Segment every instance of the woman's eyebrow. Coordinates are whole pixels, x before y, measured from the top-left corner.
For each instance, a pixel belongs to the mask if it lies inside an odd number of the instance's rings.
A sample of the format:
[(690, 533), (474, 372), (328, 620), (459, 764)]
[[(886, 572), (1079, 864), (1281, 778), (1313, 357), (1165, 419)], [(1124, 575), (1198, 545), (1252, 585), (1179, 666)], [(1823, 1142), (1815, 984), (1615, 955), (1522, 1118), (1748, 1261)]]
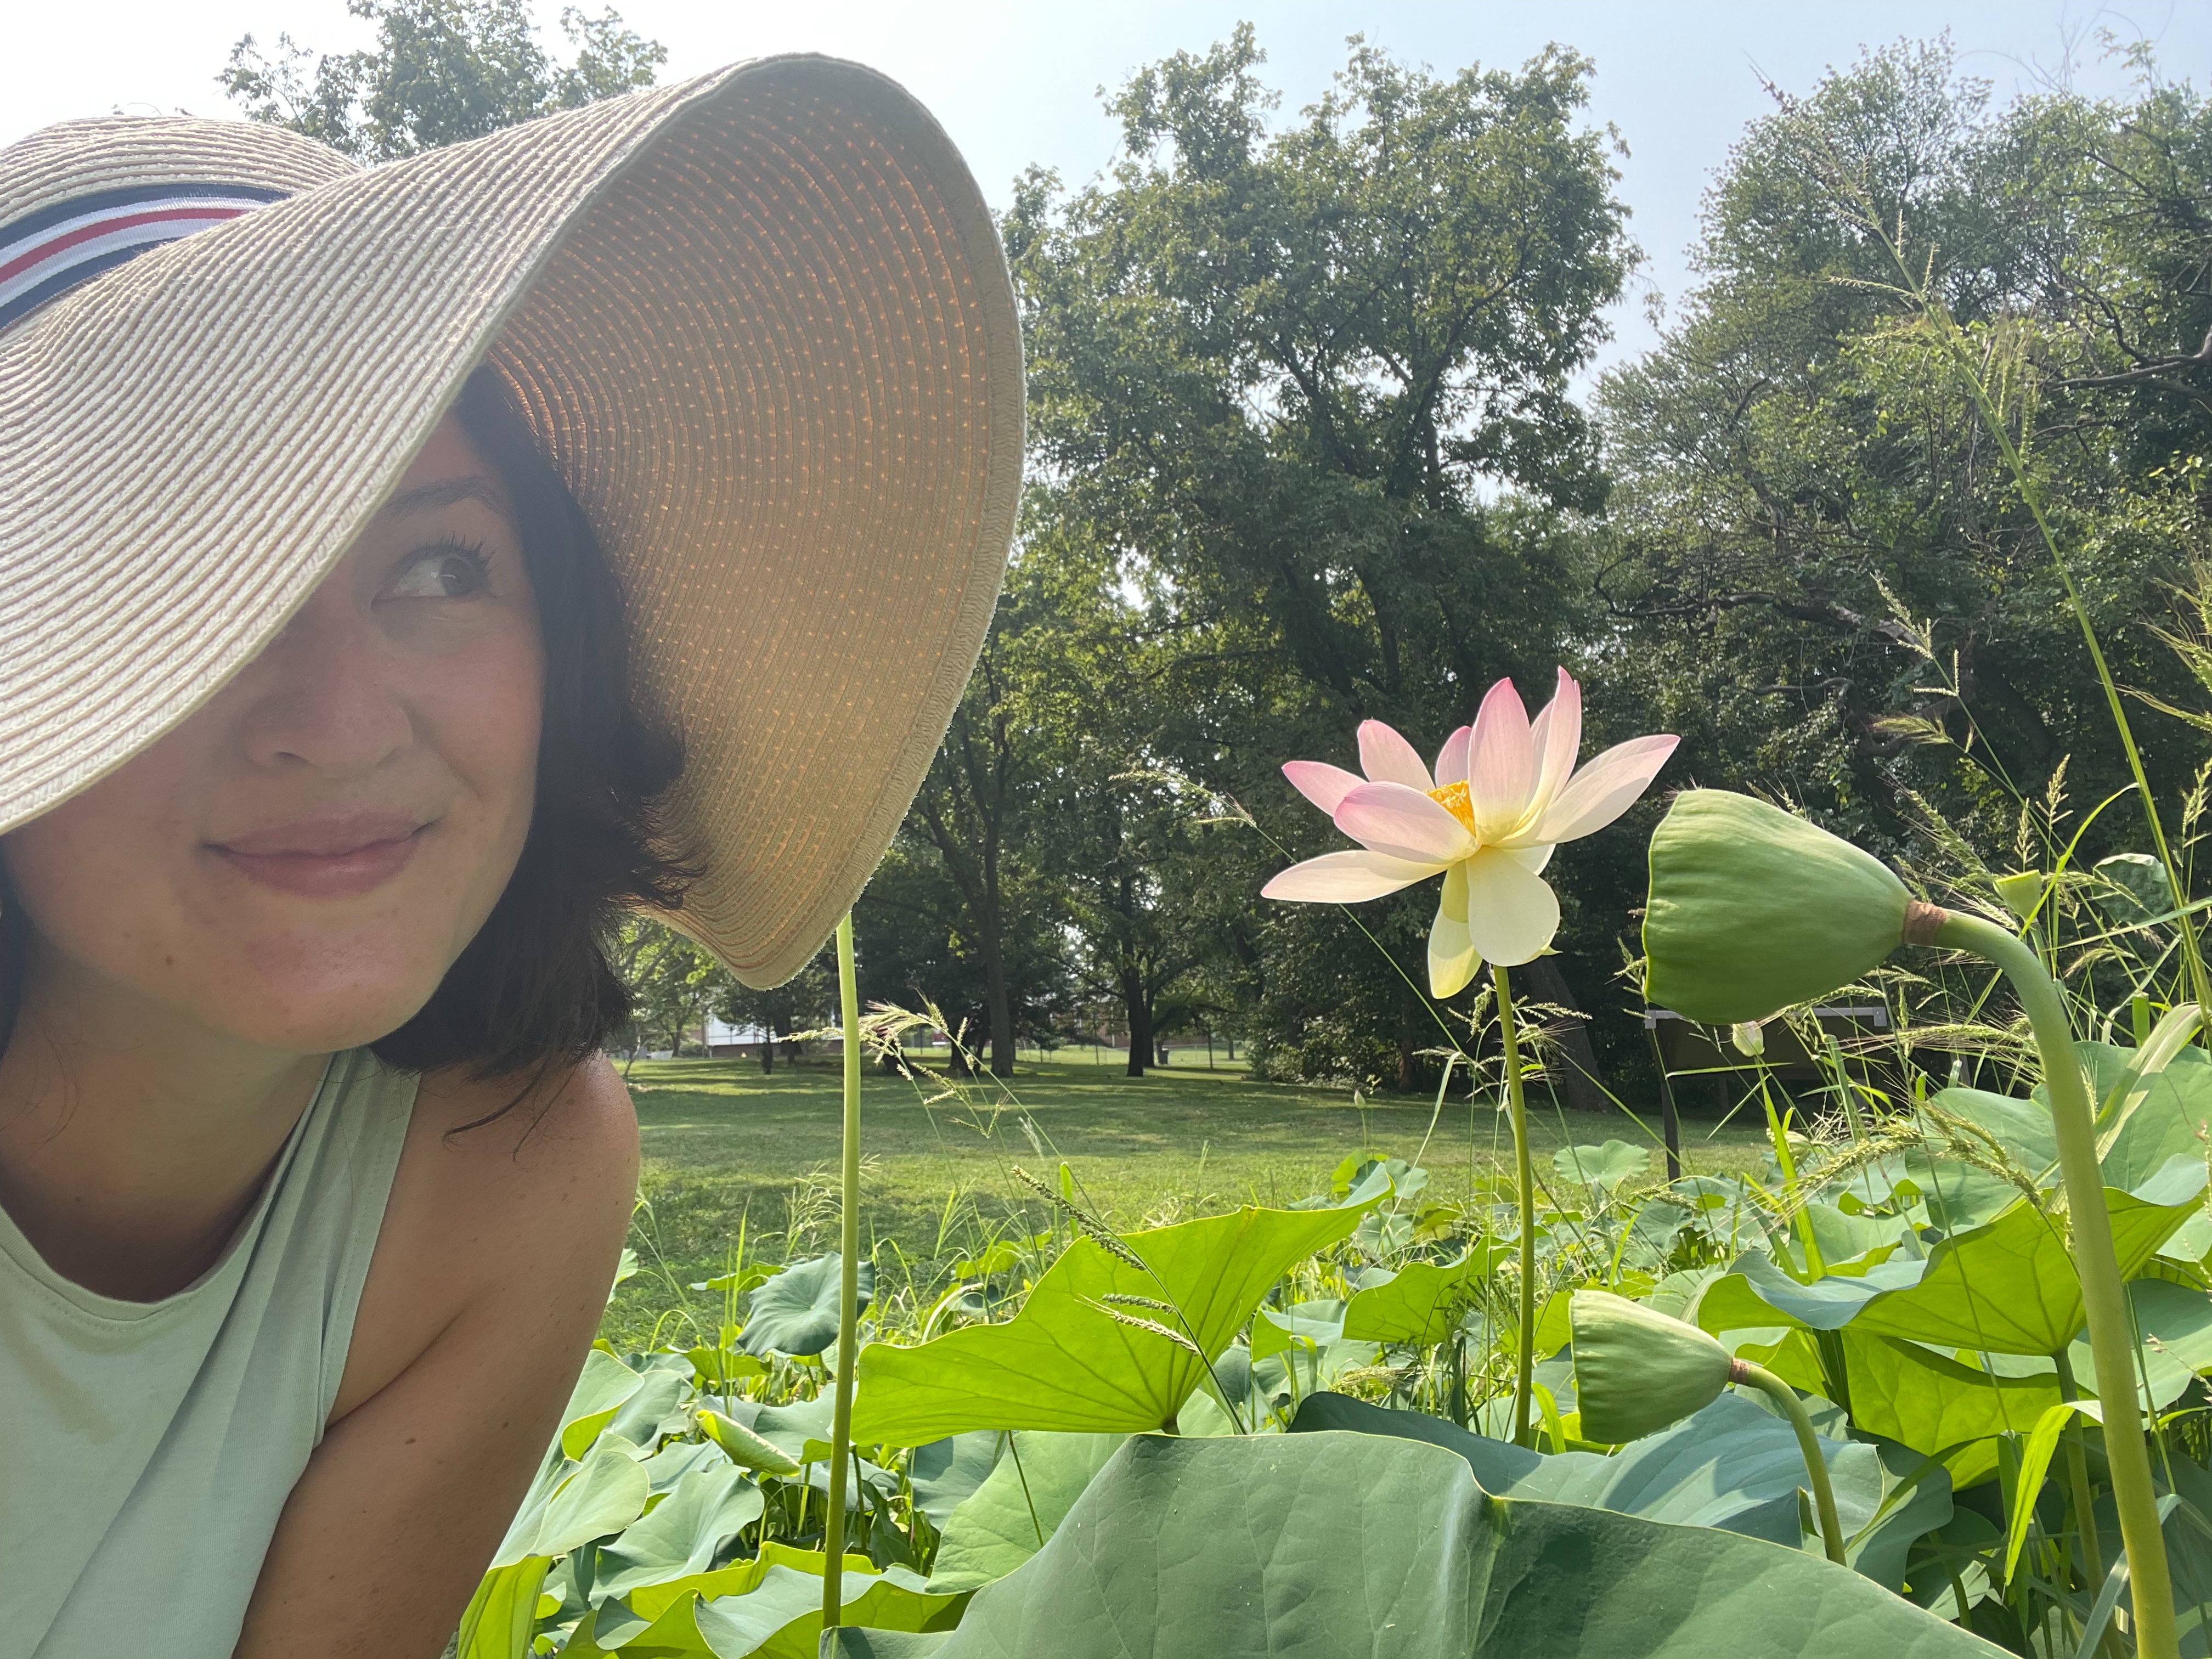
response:
[(455, 505), (463, 501), (475, 500), (504, 516), (507, 507), (490, 482), (480, 475), (471, 476), (435, 481), (399, 491), (383, 508), (385, 515), (403, 516)]

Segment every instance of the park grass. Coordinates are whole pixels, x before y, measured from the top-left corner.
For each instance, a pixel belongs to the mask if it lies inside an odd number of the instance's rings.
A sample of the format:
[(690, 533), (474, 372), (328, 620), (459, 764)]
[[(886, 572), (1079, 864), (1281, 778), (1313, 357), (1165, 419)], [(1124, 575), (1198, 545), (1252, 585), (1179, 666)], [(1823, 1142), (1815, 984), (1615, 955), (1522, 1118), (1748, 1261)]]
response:
[[(951, 1097), (930, 1103), (910, 1081), (871, 1069), (864, 1082), (863, 1238), (883, 1271), (933, 1284), (994, 1237), (1042, 1230), (1049, 1210), (1021, 1181), (1017, 1168), (1054, 1182), (1065, 1160), (1088, 1204), (1119, 1228), (1133, 1229), (1250, 1204), (1280, 1206), (1328, 1188), (1332, 1171), (1351, 1154), (1417, 1156), (1432, 1173), (1427, 1196), (1462, 1206), (1512, 1160), (1504, 1120), (1485, 1101), (1357, 1097), (1346, 1089), (1255, 1083), (1237, 1071), (1178, 1064), (1137, 1079), (1079, 1050), (1046, 1062), (1025, 1062), (1004, 1093), (987, 1084), (971, 1086), (974, 1105)], [(711, 1330), (720, 1298), (688, 1288), (724, 1271), (743, 1230), (748, 1259), (783, 1261), (834, 1248), (840, 1092), (835, 1061), (811, 1060), (763, 1075), (754, 1060), (639, 1061), (628, 1075), (643, 1136), (642, 1204), (631, 1237), (642, 1266), (611, 1304), (604, 1332), (619, 1346), (678, 1337), (684, 1308)], [(1540, 1179), (1548, 1178), (1551, 1149), (1618, 1139), (1646, 1145), (1646, 1133), (1626, 1115), (1565, 1113), (1540, 1094), (1530, 1108)], [(1758, 1164), (1765, 1139), (1741, 1123), (1723, 1128), (1693, 1120), (1684, 1123), (1686, 1167), (1692, 1172), (1743, 1171)]]

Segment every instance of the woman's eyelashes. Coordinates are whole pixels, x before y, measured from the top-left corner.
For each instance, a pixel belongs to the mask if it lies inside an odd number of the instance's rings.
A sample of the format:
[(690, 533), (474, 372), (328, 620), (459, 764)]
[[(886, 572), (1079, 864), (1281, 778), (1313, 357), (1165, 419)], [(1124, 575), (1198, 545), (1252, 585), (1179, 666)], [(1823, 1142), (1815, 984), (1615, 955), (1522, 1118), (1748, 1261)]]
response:
[(482, 544), (447, 538), (417, 549), (406, 557), (386, 592), (386, 598), (406, 600), (446, 600), (473, 598), (489, 590), (489, 561)]

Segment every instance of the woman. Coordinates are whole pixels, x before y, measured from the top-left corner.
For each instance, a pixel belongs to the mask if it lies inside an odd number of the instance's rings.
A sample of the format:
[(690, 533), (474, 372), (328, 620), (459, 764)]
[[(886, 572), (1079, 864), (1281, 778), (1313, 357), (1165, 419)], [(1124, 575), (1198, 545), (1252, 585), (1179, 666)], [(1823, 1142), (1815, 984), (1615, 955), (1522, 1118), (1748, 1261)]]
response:
[(1009, 535), (1020, 453), (1020, 367), (1010, 292), (986, 209), (945, 137), (896, 87), (852, 64), (789, 58), (574, 112), (370, 173), (281, 130), (179, 119), (69, 123), (0, 152), (0, 1656), (437, 1654), (514, 1512), (592, 1339), (629, 1215), (638, 1154), (629, 1103), (599, 1049), (627, 1008), (599, 944), (620, 906), (662, 913), (757, 986), (802, 966), (866, 879), (927, 766), (987, 625)]

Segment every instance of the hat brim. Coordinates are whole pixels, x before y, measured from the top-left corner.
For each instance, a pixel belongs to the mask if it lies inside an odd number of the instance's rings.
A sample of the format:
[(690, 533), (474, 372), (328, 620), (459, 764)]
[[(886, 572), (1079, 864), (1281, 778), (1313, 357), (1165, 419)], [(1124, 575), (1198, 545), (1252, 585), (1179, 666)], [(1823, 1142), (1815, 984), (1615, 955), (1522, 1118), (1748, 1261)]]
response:
[(280, 629), (388, 496), (471, 370), (491, 365), (592, 523), (625, 590), (640, 683), (684, 740), (688, 767), (665, 813), (672, 837), (703, 871), (674, 921), (751, 986), (775, 985), (803, 966), (864, 885), (920, 785), (989, 625), (1012, 527), (1022, 457), (1023, 378), (1014, 299), (988, 210), (950, 140), (902, 88), (858, 64), (790, 56), (574, 111), (324, 185), (131, 261), (0, 338), (0, 833), (34, 817), (131, 758), (201, 705)]

